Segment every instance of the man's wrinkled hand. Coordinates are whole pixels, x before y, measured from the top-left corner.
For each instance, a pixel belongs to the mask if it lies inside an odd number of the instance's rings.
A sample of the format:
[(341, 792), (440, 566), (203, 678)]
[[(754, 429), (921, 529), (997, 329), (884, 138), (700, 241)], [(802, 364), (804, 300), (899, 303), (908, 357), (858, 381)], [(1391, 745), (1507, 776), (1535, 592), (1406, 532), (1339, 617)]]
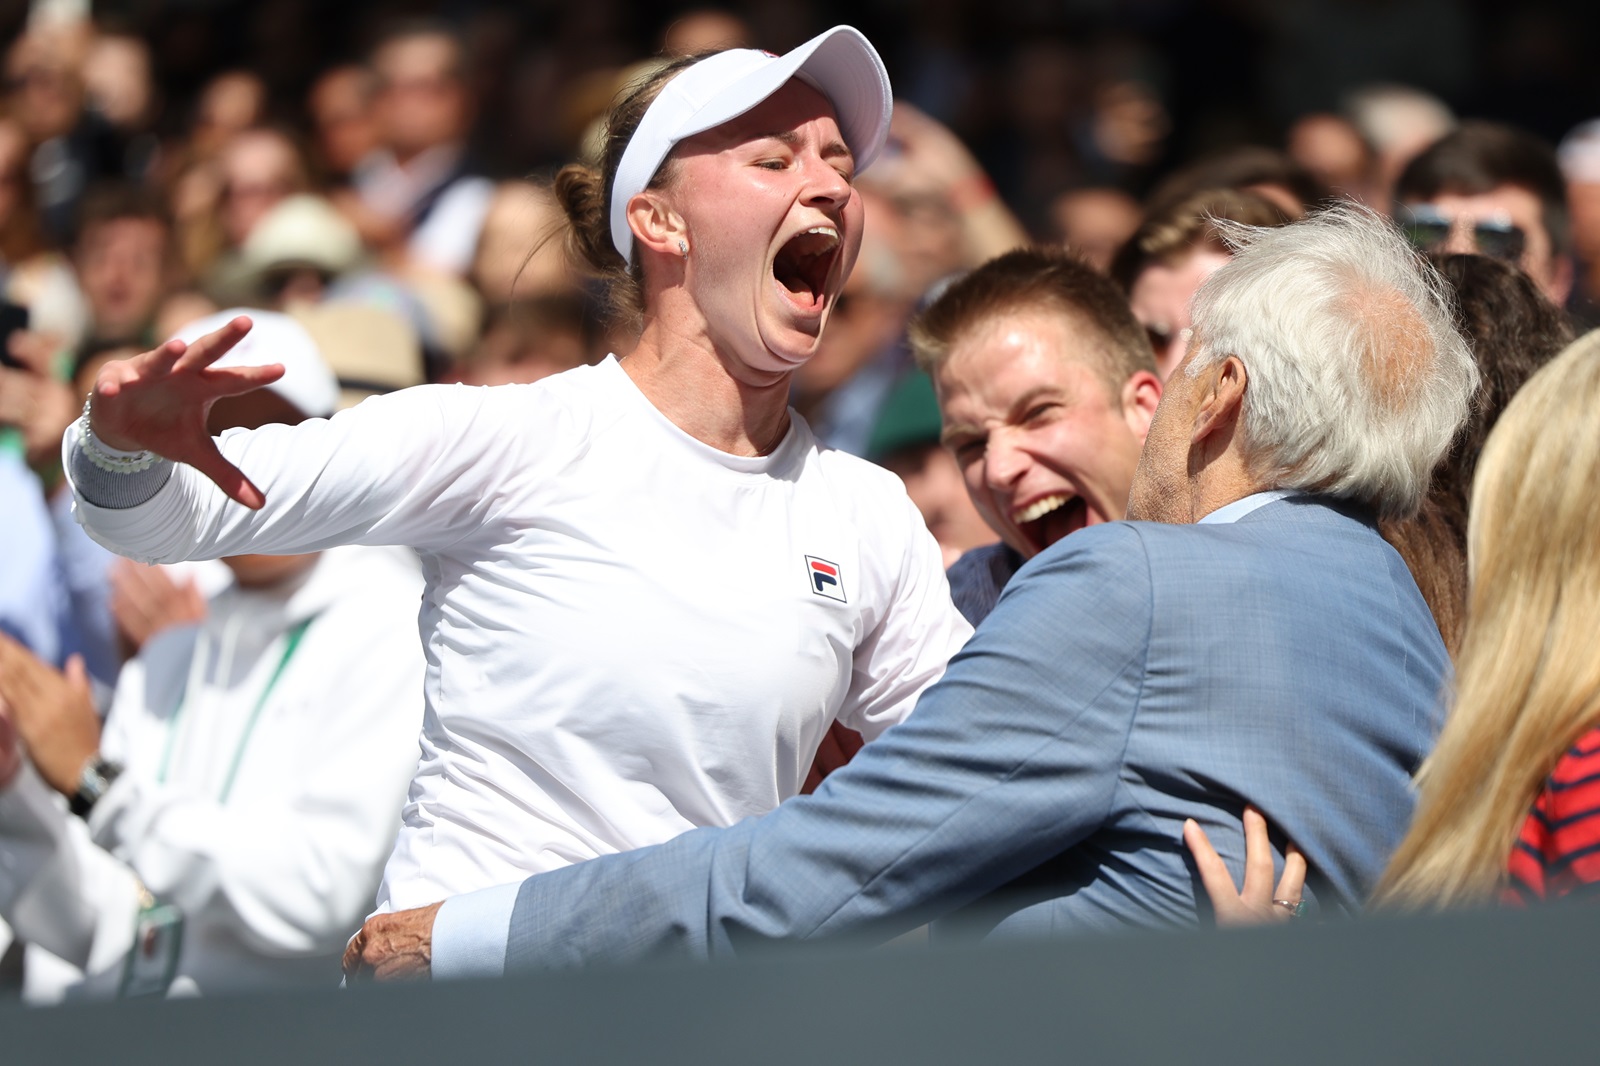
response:
[(442, 901), (426, 907), (372, 916), (350, 941), (343, 956), (343, 970), (348, 982), (428, 979), (431, 975), (431, 937), (433, 924)]

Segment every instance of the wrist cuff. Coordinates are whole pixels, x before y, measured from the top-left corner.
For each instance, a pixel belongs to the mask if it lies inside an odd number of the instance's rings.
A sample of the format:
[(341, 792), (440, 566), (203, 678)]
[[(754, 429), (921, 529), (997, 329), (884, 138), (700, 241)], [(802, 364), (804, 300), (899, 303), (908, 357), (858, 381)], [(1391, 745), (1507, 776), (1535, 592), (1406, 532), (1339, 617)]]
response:
[(431, 972), (434, 980), (503, 975), (512, 915), (521, 886), (520, 881), (448, 898), (436, 913), (431, 936)]
[(138, 506), (153, 498), (167, 482), (172, 472), (172, 463), (158, 456), (144, 469), (108, 469), (103, 462), (96, 462), (90, 455), (91, 441), (103, 456), (117, 457), (118, 451), (98, 442), (90, 430), (87, 435), (83, 432), (85, 421), (81, 418), (68, 428), (63, 437), (63, 465), (77, 497), (87, 503), (97, 507), (120, 510)]

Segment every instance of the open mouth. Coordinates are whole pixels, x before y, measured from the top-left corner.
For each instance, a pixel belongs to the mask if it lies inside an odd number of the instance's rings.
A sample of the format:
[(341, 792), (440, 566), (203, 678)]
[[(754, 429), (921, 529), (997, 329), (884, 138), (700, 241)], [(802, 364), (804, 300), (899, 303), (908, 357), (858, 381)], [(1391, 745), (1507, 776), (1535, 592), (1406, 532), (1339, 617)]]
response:
[(1088, 523), (1087, 505), (1082, 497), (1056, 494), (1039, 499), (1028, 505), (1013, 512), (1012, 520), (1036, 551), (1042, 551), (1073, 532), (1085, 527)]
[(826, 225), (813, 227), (794, 236), (781, 247), (773, 262), (774, 276), (794, 304), (805, 310), (812, 311), (819, 309), (824, 297), (825, 288), (841, 243), (837, 229)]

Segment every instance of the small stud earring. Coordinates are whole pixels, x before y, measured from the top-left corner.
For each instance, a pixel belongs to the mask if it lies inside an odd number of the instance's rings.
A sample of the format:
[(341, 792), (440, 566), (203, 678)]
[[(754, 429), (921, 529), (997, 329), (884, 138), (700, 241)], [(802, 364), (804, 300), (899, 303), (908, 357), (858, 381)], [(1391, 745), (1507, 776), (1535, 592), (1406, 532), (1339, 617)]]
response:
[(678, 242), (680, 252), (683, 258), (687, 259), (689, 255), (689, 249), (686, 241), (680, 238)]

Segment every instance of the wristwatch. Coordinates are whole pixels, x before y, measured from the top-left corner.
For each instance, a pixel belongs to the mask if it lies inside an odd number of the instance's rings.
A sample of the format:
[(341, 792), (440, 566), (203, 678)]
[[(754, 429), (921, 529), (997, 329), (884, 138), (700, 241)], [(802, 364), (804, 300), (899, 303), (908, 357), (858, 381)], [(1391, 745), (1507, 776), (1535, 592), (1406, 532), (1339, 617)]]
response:
[(85, 763), (76, 790), (69, 800), (70, 812), (82, 818), (87, 818), (95, 805), (109, 789), (123, 769), (120, 765), (105, 759), (97, 753)]

